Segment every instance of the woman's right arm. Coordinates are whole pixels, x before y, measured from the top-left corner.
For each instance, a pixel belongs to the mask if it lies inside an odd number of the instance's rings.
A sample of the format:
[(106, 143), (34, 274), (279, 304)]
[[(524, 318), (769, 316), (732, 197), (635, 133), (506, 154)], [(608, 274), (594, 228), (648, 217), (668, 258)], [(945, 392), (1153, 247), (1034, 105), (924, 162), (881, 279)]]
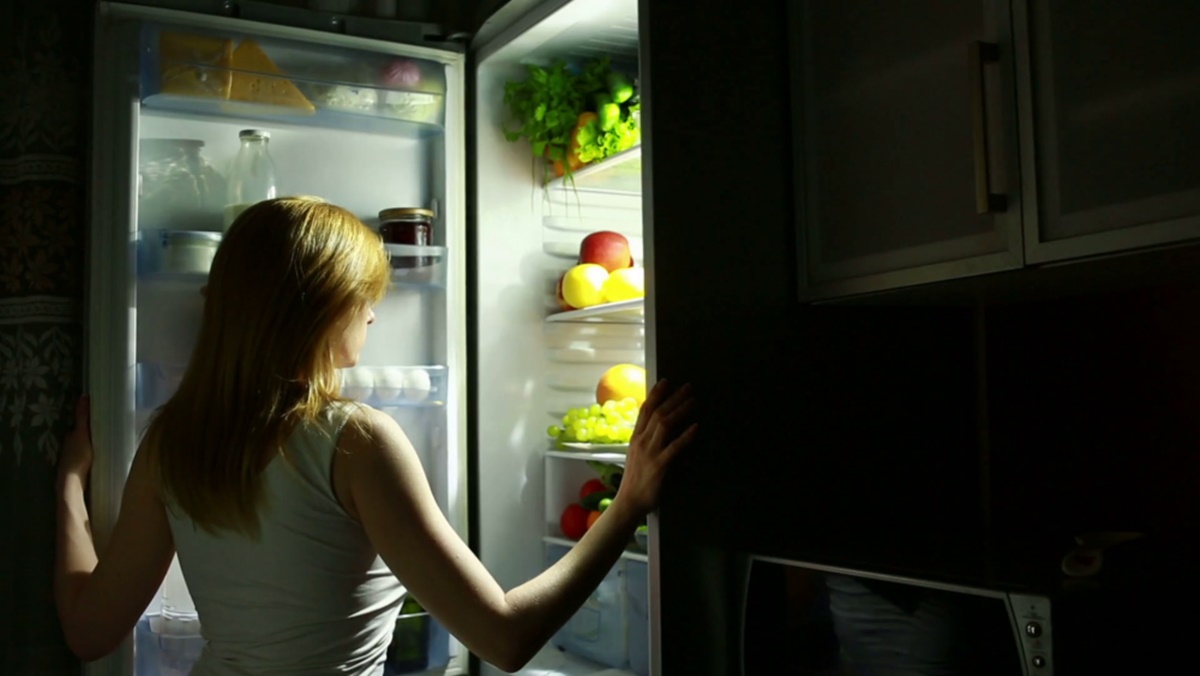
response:
[(668, 396), (665, 383), (659, 382), (650, 393), (642, 409), (629, 452), (622, 483), (611, 506), (570, 552), (547, 571), (509, 591), (503, 590), (443, 516), (433, 496), (416, 453), (394, 419), (371, 409), (361, 431), (348, 424), (340, 441), (352, 503), (346, 509), (358, 517), (385, 562), (419, 601), (477, 656), (506, 671), (518, 671), (578, 609), (614, 565), (642, 518), (655, 506), (667, 464), (695, 436), (695, 424), (679, 432), (692, 404), (687, 386)]

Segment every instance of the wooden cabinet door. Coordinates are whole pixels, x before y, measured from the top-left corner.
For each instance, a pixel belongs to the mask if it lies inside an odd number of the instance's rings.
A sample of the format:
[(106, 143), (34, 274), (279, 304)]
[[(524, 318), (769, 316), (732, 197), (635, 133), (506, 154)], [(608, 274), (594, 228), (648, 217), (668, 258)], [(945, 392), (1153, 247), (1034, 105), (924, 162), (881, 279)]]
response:
[(1055, 0), (1051, 2), (1016, 1), (1014, 14), (1019, 42), (1028, 43), (1028, 61), (1019, 63), (1022, 103), (1023, 152), (1026, 171), (1026, 225), (1027, 259), (1034, 263), (1200, 239), (1200, 3), (1162, 0), (1131, 2), (1084, 0)]
[(801, 297), (809, 299), (874, 291), (1018, 267), (1023, 264), (1019, 197), (1014, 62), (1008, 1), (939, 3), (935, 6), (919, 0), (840, 0), (836, 2), (806, 0), (792, 4), (794, 134)]

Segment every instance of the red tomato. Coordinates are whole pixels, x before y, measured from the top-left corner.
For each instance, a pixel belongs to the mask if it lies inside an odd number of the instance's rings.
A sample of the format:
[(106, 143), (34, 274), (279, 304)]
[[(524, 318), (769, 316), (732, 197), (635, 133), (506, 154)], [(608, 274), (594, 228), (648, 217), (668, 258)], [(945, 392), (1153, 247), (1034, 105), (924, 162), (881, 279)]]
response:
[(589, 512), (578, 504), (571, 504), (564, 511), (560, 520), (560, 526), (565, 537), (573, 540), (577, 540), (581, 538), (587, 530), (588, 526), (588, 522)]
[(607, 487), (598, 479), (591, 479), (584, 484), (581, 488), (580, 495), (581, 500), (585, 499), (590, 494), (599, 491), (607, 490)]

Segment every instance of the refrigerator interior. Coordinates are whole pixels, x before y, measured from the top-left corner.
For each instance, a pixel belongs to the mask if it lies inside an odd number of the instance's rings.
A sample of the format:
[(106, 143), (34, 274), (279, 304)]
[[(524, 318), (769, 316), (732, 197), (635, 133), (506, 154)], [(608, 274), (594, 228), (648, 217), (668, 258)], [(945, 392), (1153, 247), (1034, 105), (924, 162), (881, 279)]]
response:
[[(503, 588), (510, 589), (536, 576), (575, 543), (563, 535), (559, 519), (568, 504), (579, 502), (581, 484), (599, 475), (587, 460), (622, 463), (621, 452), (559, 448), (547, 433), (571, 409), (594, 404), (598, 380), (610, 366), (625, 363), (646, 366), (644, 301), (638, 300), (563, 312), (556, 300), (559, 275), (577, 263), (582, 239), (591, 232), (616, 231), (628, 238), (635, 266), (643, 265), (641, 146), (576, 171), (573, 182), (547, 175), (527, 140), (507, 141), (503, 132), (516, 126), (504, 102), (505, 82), (526, 79), (525, 63), (547, 67), (559, 58), (575, 69), (594, 57), (609, 56), (614, 68), (635, 75), (638, 71), (637, 0), (577, 0), (545, 4), (478, 51), (475, 117), (477, 211), (474, 246), (477, 333), (473, 399), (476, 403), (479, 554)], [(633, 543), (582, 609), (521, 673), (533, 675), (648, 673), (647, 554)], [(500, 673), (484, 664), (484, 673)]]
[[(388, 245), (394, 264), (393, 284), (379, 306), (357, 366), (343, 370), (343, 394), (380, 408), (399, 422), (416, 447), (439, 504), (459, 532), (466, 538), (464, 397), (465, 327), (461, 310), (465, 283), (462, 142), (462, 55), (211, 17), (117, 6), (112, 24), (101, 23), (101, 40), (135, 41), (137, 71), (121, 73), (127, 81), (138, 80), (129, 131), (133, 173), (129, 185), (113, 180), (111, 190), (128, 190), (131, 210), (127, 222), (96, 222), (97, 237), (117, 237), (129, 243), (128, 326), (110, 329), (127, 335), (127, 356), (95, 367), (93, 378), (126, 381), (132, 429), (121, 431), (115, 464), (126, 468), (152, 412), (170, 397), (190, 357), (200, 323), (208, 259), (179, 243), (178, 231), (194, 232), (211, 242), (223, 231), (227, 172), (239, 147), (238, 131), (251, 128), (270, 131), (269, 151), (276, 167), (278, 195), (314, 195), (347, 208), (371, 227), (378, 226), (377, 212), (390, 207), (422, 207), (435, 211), (432, 246)], [(135, 665), (109, 665), (112, 673), (186, 673), (202, 646), (192, 602), (176, 560), (134, 634)], [(390, 673), (465, 671), (465, 653), (428, 614), (407, 609), (397, 625), (389, 666)], [(269, 65), (228, 62), (228, 51), (251, 42), (272, 61)], [(384, 83), (379, 75), (397, 62), (406, 64), (408, 77), (419, 67), (420, 79)], [(271, 94), (298, 90), (314, 110), (283, 105)], [(238, 88), (239, 77), (255, 84), (242, 102), (223, 98)], [(205, 60), (200, 45), (223, 45), (225, 61)], [(170, 92), (169, 76), (182, 73), (193, 89)], [(170, 61), (183, 43), (190, 45), (186, 58)], [(214, 93), (208, 85), (232, 81), (232, 88)], [(116, 490), (104, 500), (120, 499)]]

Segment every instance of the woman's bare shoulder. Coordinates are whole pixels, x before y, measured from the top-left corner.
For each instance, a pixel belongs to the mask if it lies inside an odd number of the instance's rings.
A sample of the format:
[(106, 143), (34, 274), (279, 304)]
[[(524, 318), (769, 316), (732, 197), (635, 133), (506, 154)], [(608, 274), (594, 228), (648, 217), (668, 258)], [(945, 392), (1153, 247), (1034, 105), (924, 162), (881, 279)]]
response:
[(354, 404), (340, 435), (338, 442), (338, 449), (350, 454), (371, 454), (408, 445), (408, 441), (399, 423), (387, 413), (365, 404)]

